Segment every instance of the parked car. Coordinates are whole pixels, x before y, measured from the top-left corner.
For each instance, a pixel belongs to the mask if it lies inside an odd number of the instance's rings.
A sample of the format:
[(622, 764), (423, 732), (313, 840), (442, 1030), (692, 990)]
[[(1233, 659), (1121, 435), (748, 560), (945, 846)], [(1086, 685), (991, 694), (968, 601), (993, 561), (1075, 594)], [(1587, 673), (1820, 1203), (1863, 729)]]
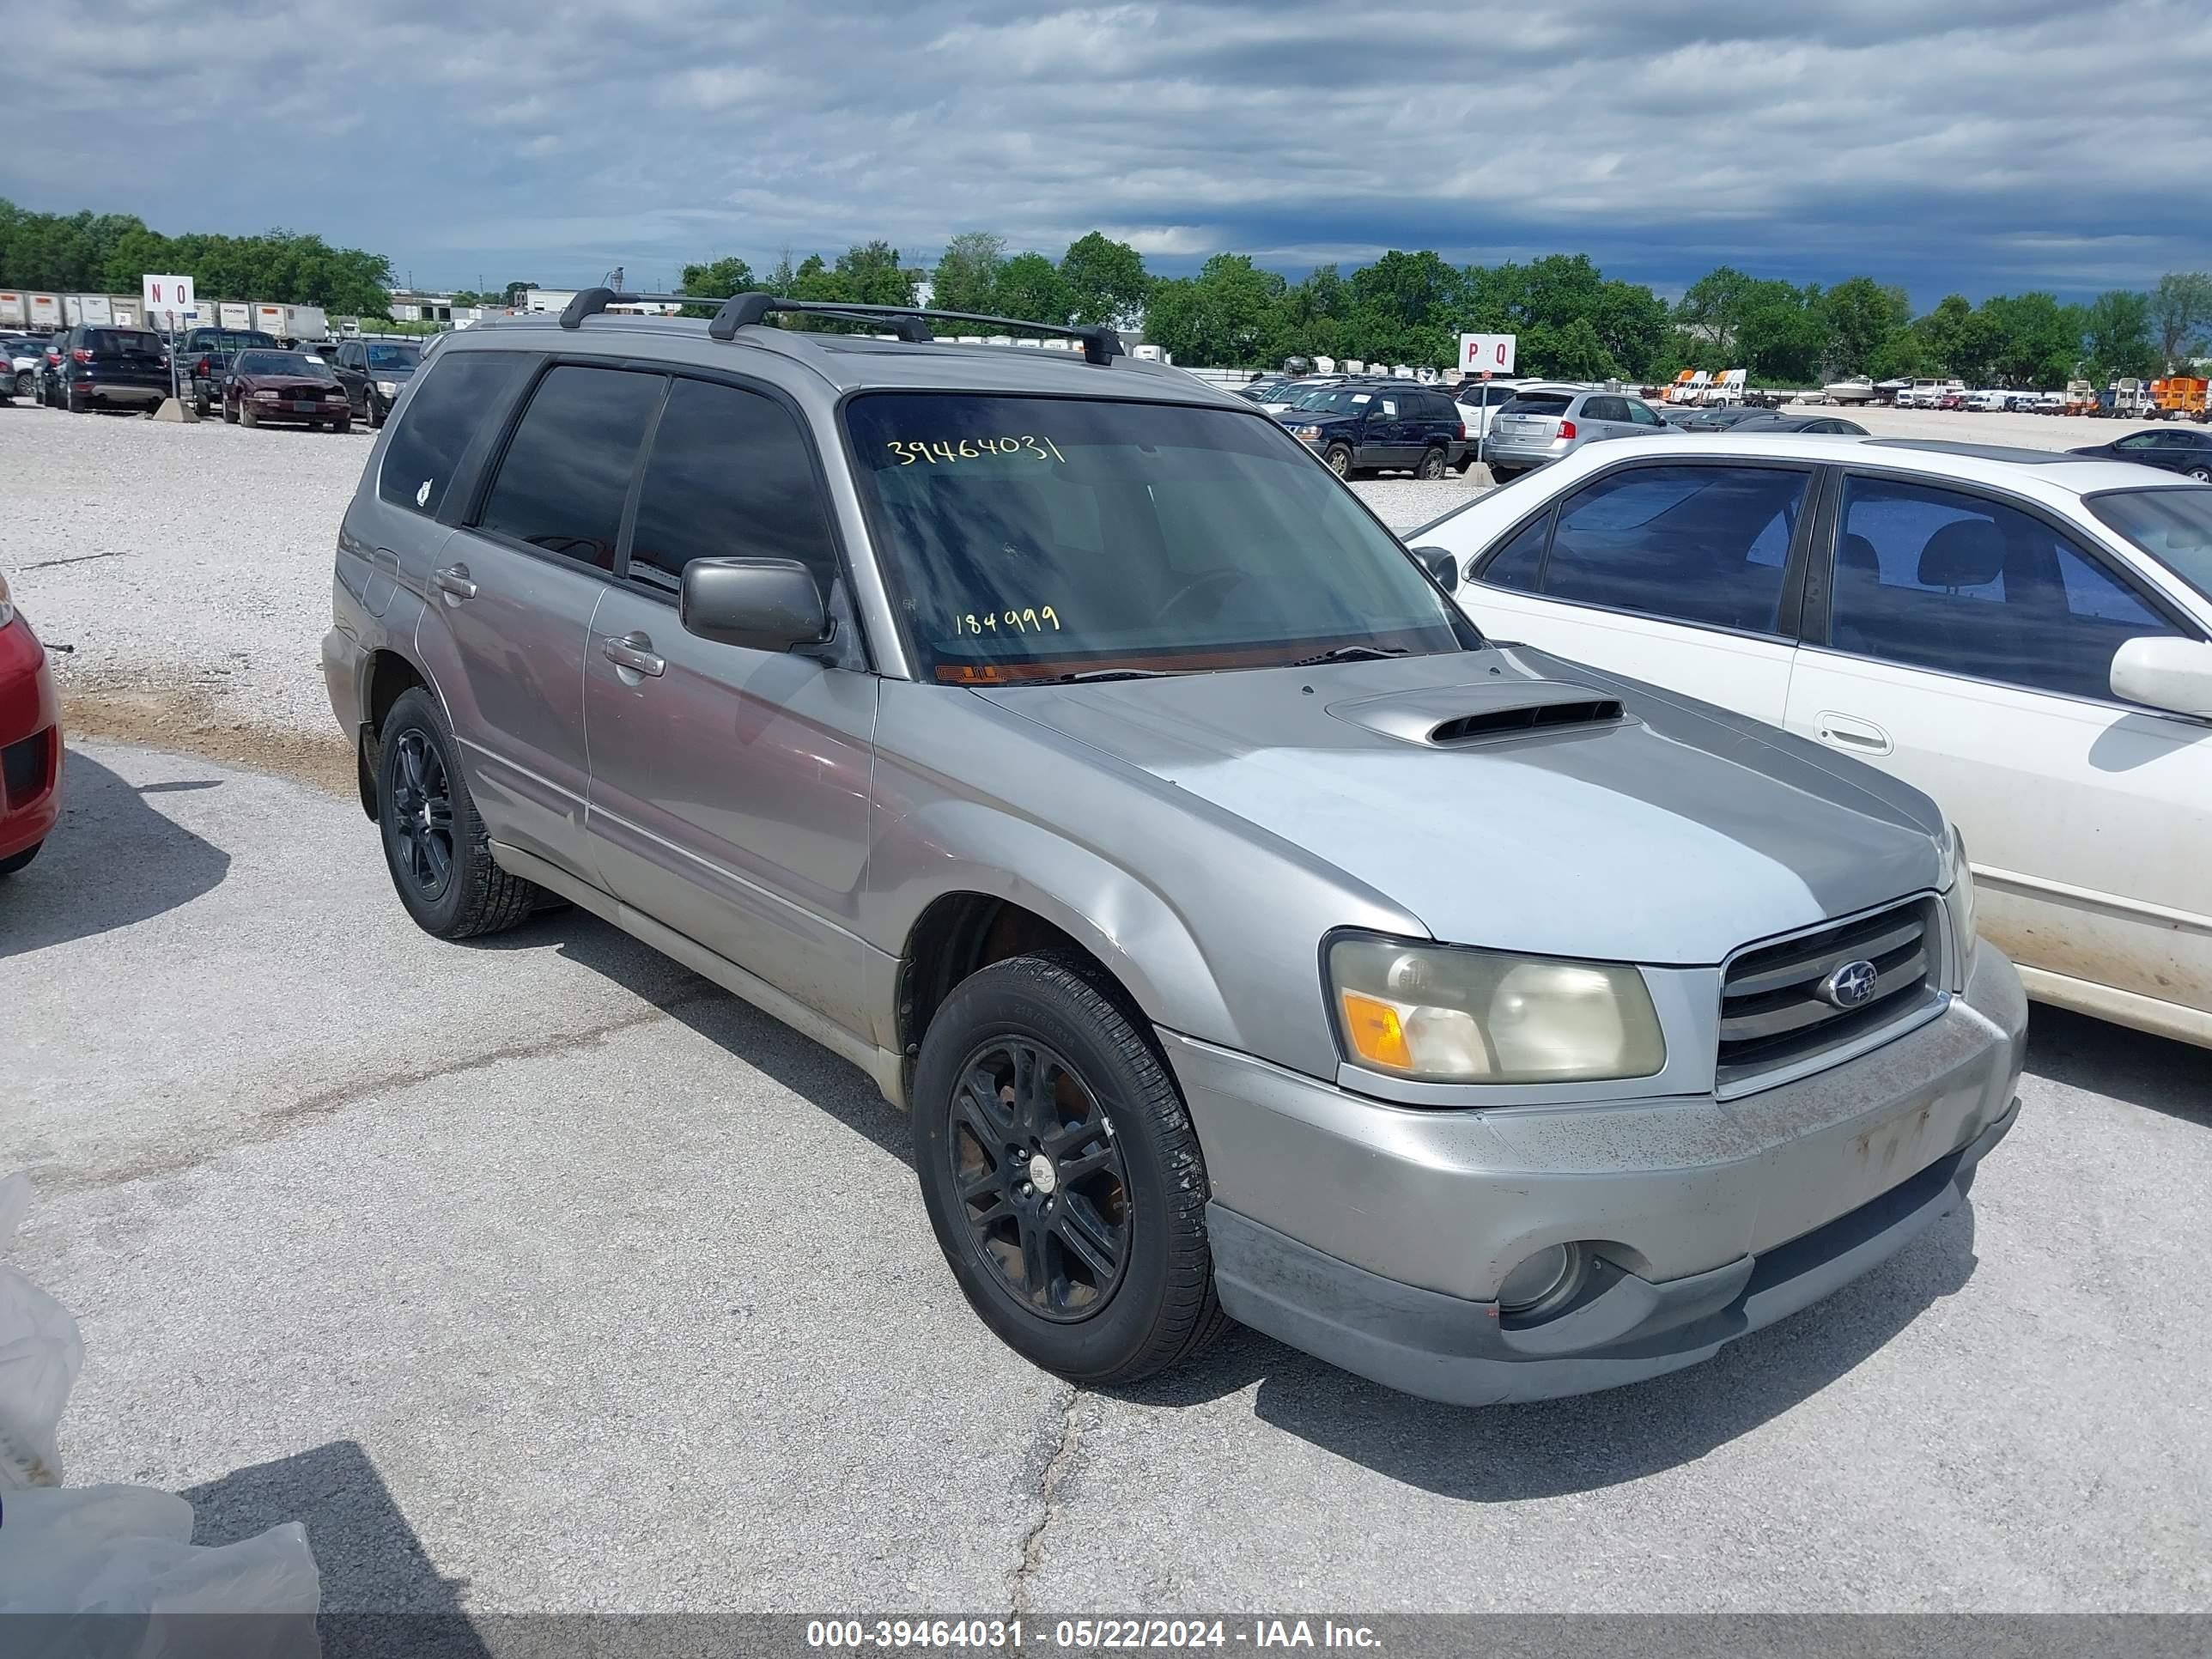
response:
[(1346, 385), (1352, 377), (1339, 374), (1310, 376), (1291, 380), (1279, 386), (1267, 397), (1260, 400), (1261, 407), (1267, 412), (1278, 415), (1295, 406), (1307, 395)]
[(423, 353), (420, 343), (351, 339), (339, 342), (320, 353), (347, 391), (354, 416), (380, 428), (404, 387), (419, 368)]
[(1737, 434), (1802, 434), (1855, 436), (1868, 436), (1868, 429), (1852, 420), (1831, 415), (1783, 413), (1772, 410), (1755, 410), (1721, 429)]
[(1958, 823), (1972, 854), (1983, 933), (2016, 959), (2033, 996), (2184, 1041), (2212, 1046), (2212, 864), (2203, 854), (2212, 779), (2212, 488), (2167, 481), (2136, 465), (2035, 450), (1905, 441), (1748, 436), (1684, 446), (1615, 445), (1416, 533), (1469, 563), (1464, 603), (1486, 629), (1753, 716), (1930, 792)]
[(2162, 468), (2201, 482), (2212, 482), (2212, 434), (2184, 427), (2173, 427), (2135, 432), (2104, 445), (2074, 447), (2069, 453)]
[(1472, 465), (1475, 460), (1474, 449), (1479, 439), (1486, 439), (1497, 415), (1522, 390), (1536, 383), (1524, 379), (1489, 380), (1466, 380), (1448, 389), (1460, 411), (1461, 418), (1467, 428), (1467, 441), (1469, 447), (1465, 465)]
[(1439, 479), (1463, 460), (1468, 433), (1456, 404), (1442, 392), (1421, 387), (1409, 380), (1352, 382), (1305, 395), (1294, 407), (1278, 416), (1292, 435), (1316, 453), (1340, 479), (1389, 469), (1411, 470), (1421, 479)]
[(74, 413), (115, 404), (143, 409), (153, 407), (172, 395), (170, 358), (153, 330), (129, 327), (82, 325), (67, 330), (49, 381), (51, 400)]
[(919, 347), (763, 325), (798, 302), (744, 295), (712, 323), (590, 316), (499, 319), (445, 339), (378, 441), (339, 532), (325, 675), (402, 906), (436, 937), (512, 928), (553, 894), (647, 941), (860, 1065), (910, 1117), (923, 1203), (955, 1278), (981, 1320), (1036, 1365), (1094, 1384), (1130, 1380), (1190, 1355), (1228, 1316), (1395, 1387), (1469, 1403), (1589, 1391), (1691, 1364), (1866, 1271), (1960, 1200), (1981, 1158), (2013, 1123), (2027, 1004), (2001, 951), (1973, 944), (1971, 892), (1950, 828), (1921, 792), (1749, 720), (1480, 635), (1449, 600), (1450, 562), (1424, 564), (1250, 404), (1083, 331), (1083, 353)]
[(1994, 389), (1980, 389), (1965, 393), (1961, 406), (1970, 412), (2002, 412), (2010, 407), (2012, 394), (2005, 391)]
[(28, 337), (14, 337), (0, 345), (0, 400), (14, 398), (31, 399), (38, 396), (40, 375), (44, 363), (44, 349), (39, 342)]
[(1500, 481), (1556, 461), (1591, 443), (1633, 436), (1674, 433), (1640, 397), (1597, 390), (1527, 389), (1498, 411), (1485, 447), (1485, 459)]
[(67, 356), (69, 331), (65, 329), (52, 333), (45, 342), (38, 370), (37, 397), (42, 406), (59, 406), (61, 402), (59, 388), (60, 366)]
[(222, 410), (224, 421), (252, 427), (268, 422), (302, 422), (318, 431), (326, 426), (342, 433), (350, 429), (351, 412), (344, 389), (329, 367), (304, 352), (255, 349), (238, 352), (223, 387)]
[(1284, 388), (1291, 384), (1291, 377), (1274, 376), (1261, 378), (1235, 389), (1238, 395), (1255, 403), (1266, 402)]
[(277, 341), (262, 331), (201, 326), (185, 331), (177, 348), (180, 385), (199, 416), (205, 416), (224, 403), (224, 386), (237, 353), (248, 349), (276, 349)]
[(1771, 412), (1766, 406), (1741, 404), (1705, 408), (1693, 407), (1667, 410), (1662, 416), (1662, 424), (1691, 432), (1723, 431), (1772, 418)]
[(63, 750), (58, 699), (46, 653), (29, 623), (16, 609), (4, 578), (0, 578), (0, 878), (14, 874), (31, 864), (52, 831), (58, 816)]

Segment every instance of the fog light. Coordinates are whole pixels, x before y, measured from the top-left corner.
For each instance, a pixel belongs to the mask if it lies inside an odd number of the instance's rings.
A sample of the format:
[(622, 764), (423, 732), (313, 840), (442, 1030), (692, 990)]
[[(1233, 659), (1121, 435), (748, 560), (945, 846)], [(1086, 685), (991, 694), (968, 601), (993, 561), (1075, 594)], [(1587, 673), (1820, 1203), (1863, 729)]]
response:
[(1553, 1243), (1525, 1258), (1509, 1272), (1499, 1287), (1497, 1299), (1501, 1313), (1517, 1315), (1528, 1313), (1570, 1296), (1580, 1279), (1583, 1259), (1579, 1245)]

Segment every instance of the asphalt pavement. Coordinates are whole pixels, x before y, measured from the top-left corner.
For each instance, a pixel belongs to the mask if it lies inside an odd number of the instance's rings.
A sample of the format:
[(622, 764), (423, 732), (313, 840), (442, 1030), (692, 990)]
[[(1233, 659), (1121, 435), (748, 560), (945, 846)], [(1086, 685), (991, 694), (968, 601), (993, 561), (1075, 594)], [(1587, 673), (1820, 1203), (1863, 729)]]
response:
[(405, 920), (358, 805), (302, 783), (152, 750), (92, 744), (70, 756), (65, 818), (41, 860), (0, 888), (0, 1170), (31, 1166), (41, 1188), (15, 1259), (82, 1319), (88, 1357), (62, 1439), (66, 1477), (185, 1490), (209, 1540), (303, 1519), (323, 1569), (325, 1610), (1264, 1611), (2180, 1610), (2212, 1605), (2212, 1291), (2199, 1267), (2212, 1216), (2212, 1066), (2203, 1052), (2039, 1011), (2020, 1128), (1984, 1166), (1970, 1206), (1837, 1297), (1671, 1378), (1571, 1401), (1468, 1412), (1398, 1396), (1240, 1330), (1172, 1376), (1122, 1394), (1076, 1390), (1016, 1359), (971, 1316), (938, 1256), (910, 1172), (907, 1124), (852, 1067), (598, 921), (568, 911), (473, 946), (438, 944)]

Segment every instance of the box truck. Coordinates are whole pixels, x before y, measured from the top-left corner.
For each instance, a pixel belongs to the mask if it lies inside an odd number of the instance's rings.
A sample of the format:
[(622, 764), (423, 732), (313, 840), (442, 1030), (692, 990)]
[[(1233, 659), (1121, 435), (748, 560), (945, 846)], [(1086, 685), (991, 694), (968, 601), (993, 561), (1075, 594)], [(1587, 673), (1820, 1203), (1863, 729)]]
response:
[(321, 342), (329, 337), (327, 319), (321, 308), (312, 306), (257, 302), (252, 306), (251, 326), (286, 342)]

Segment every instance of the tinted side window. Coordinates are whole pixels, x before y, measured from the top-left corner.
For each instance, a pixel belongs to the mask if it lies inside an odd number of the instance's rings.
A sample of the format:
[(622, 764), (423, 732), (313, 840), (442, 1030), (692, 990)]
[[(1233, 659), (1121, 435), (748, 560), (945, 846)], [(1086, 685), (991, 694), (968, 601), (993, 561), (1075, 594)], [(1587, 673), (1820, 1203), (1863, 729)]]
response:
[(380, 495), (384, 501), (435, 516), (458, 465), (482, 422), (503, 416), (508, 398), (531, 365), (532, 358), (523, 352), (456, 351), (444, 356), (407, 404), (405, 415), (392, 434), (380, 473)]
[(1626, 401), (1617, 397), (1598, 396), (1586, 399), (1582, 412), (1584, 418), (1595, 421), (1626, 422), (1630, 419)]
[(1561, 599), (1601, 604), (1667, 617), (1768, 633), (1778, 629), (1785, 548), (1802, 507), (1809, 475), (1804, 471), (1743, 466), (1699, 465), (1636, 468), (1595, 481), (1562, 503), (1544, 575), (1543, 592)]
[(478, 521), (479, 527), (612, 572), (623, 511), (639, 450), (666, 383), (659, 375), (563, 364), (552, 369), (538, 385), (511, 440)]
[(2112, 657), (2127, 638), (2175, 633), (2131, 588), (2067, 538), (2030, 514), (1988, 498), (1902, 482), (1856, 477), (1847, 480), (1835, 556), (1829, 639), (1839, 649), (1893, 662), (2067, 695), (2109, 700)]
[(1479, 574), (1479, 580), (1486, 583), (1526, 592), (1536, 592), (1545, 546), (1552, 527), (1553, 515), (1547, 512), (1514, 536), (1492, 556)]
[(838, 573), (829, 517), (805, 439), (796, 419), (785, 407), (767, 395), (724, 385), (678, 379), (656, 434), (643, 478), (628, 573), (647, 585), (674, 592), (690, 560), (714, 556), (795, 559), (812, 570), (825, 597)]

